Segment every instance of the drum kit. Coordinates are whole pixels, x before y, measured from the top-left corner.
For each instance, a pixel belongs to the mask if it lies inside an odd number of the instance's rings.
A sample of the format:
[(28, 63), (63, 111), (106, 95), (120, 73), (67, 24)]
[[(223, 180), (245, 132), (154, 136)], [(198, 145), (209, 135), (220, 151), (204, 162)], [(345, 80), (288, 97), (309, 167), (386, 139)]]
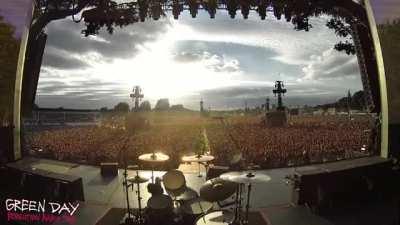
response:
[(188, 156), (183, 156), (182, 159), (183, 162), (189, 162), (187, 163), (197, 162), (198, 164), (198, 177), (202, 177), (200, 168), (202, 164), (206, 165), (207, 166), (210, 161), (214, 160), (215, 157), (211, 155), (205, 155), (198, 154), (194, 155)]
[(140, 161), (147, 162), (151, 163), (152, 168), (151, 173), (152, 171), (151, 179), (153, 183), (154, 181), (154, 164), (157, 163), (161, 163), (166, 161), (169, 160), (169, 156), (167, 155), (166, 154), (153, 152), (154, 153), (149, 153), (140, 155), (138, 158)]
[[(245, 171), (224, 173), (219, 177), (208, 180), (200, 188), (199, 194), (194, 190), (186, 186), (186, 180), (184, 174), (178, 170), (171, 170), (166, 172), (161, 178), (157, 177), (154, 183), (154, 167), (152, 167), (151, 181), (148, 185), (148, 190), (152, 195), (148, 200), (146, 210), (142, 210), (141, 201), (142, 200), (139, 185), (148, 182), (149, 179), (139, 176), (138, 169), (134, 177), (127, 177), (127, 172), (124, 173), (125, 177), (124, 183), (126, 192), (128, 216), (122, 224), (175, 225), (183, 224), (206, 225), (247, 225), (249, 220), (250, 199), (253, 184), (269, 182), (270, 177), (264, 174), (256, 173), (251, 170)], [(140, 161), (149, 162), (153, 164), (169, 160), (169, 156), (162, 153), (151, 153), (138, 156)], [(131, 214), (130, 210), (128, 190), (130, 187), (134, 188), (135, 184), (137, 188), (138, 211), (135, 215)], [(194, 155), (181, 158), (185, 162), (189, 162), (208, 163), (215, 158), (210, 155)], [(221, 204), (229, 199), (233, 199), (232, 202)], [(242, 204), (244, 198), (247, 200), (244, 208)], [(215, 203), (217, 203), (218, 209), (214, 209)], [(128, 167), (126, 168), (133, 169), (138, 167)], [(166, 195), (161, 183), (161, 181), (165, 189)], [(227, 208), (233, 205), (230, 209)]]

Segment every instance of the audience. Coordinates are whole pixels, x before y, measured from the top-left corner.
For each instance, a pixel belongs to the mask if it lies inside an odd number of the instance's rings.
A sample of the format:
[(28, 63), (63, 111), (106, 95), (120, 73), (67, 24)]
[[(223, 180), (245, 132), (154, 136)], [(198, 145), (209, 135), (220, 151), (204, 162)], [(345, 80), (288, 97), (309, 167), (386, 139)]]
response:
[(184, 155), (194, 151), (194, 141), (202, 128), (205, 128), (212, 154), (216, 157), (213, 163), (227, 166), (233, 153), (241, 153), (247, 162), (256, 164), (263, 168), (267, 168), (302, 165), (312, 163), (332, 161), (370, 155), (373, 151), (370, 146), (374, 146), (373, 139), (370, 135), (373, 131), (371, 118), (366, 116), (355, 117), (350, 120), (346, 117), (332, 116), (294, 116), (289, 118), (287, 126), (283, 127), (268, 128), (261, 124), (259, 118), (253, 117), (234, 118), (226, 119), (225, 125), (217, 121), (208, 122), (202, 125), (198, 123), (193, 124), (161, 126), (154, 125), (150, 130), (143, 131), (136, 134), (130, 134), (119, 126), (80, 127), (40, 131), (25, 135), (26, 143), (25, 147), (42, 156), (60, 160), (86, 163), (96, 165), (103, 161), (117, 161), (122, 163), (125, 156), (129, 163), (137, 163), (137, 157), (141, 154), (159, 150), (169, 155), (172, 161), (178, 161)]

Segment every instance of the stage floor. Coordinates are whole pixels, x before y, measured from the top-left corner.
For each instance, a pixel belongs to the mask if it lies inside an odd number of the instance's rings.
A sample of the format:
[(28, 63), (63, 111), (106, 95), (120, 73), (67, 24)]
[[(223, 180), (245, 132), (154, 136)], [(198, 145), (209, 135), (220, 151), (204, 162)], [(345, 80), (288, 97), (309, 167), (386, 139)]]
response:
[[(362, 221), (372, 221), (365, 218), (371, 217), (377, 211), (373, 208), (368, 208), (366, 212), (370, 211), (373, 213), (366, 214), (359, 212), (360, 215), (347, 214), (350, 212), (345, 212), (342, 217), (335, 216), (329, 219), (320, 217), (311, 213), (309, 209), (303, 206), (291, 206), (291, 186), (286, 184), (285, 180), (285, 176), (292, 174), (297, 170), (310, 170), (315, 169), (315, 166), (309, 166), (293, 168), (284, 168), (265, 170), (258, 170), (257, 173), (265, 174), (271, 177), (270, 182), (259, 184), (254, 184), (251, 199), (251, 211), (260, 211), (268, 225), (292, 225), (290, 224), (302, 225), (349, 224), (359, 224), (357, 217), (362, 218)], [(84, 189), (85, 201), (81, 203), (77, 213), (76, 221), (75, 225), (94, 225), (112, 208), (126, 208), (126, 198), (123, 185), (123, 170), (119, 170), (118, 176), (111, 178), (102, 178), (99, 167), (55, 161), (53, 160), (27, 157), (15, 163), (21, 163), (25, 166), (29, 165), (36, 168), (66, 174), (82, 177)], [(205, 181), (205, 172), (204, 168), (201, 169), (203, 177), (198, 177), (197, 168), (197, 164), (188, 165), (186, 164), (179, 167), (184, 174), (187, 182), (187, 186), (199, 192), (200, 188)], [(142, 206), (146, 206), (147, 201), (150, 195), (147, 191), (147, 183), (140, 184), (142, 200)], [(136, 187), (134, 191), (130, 191), (130, 204), (136, 209), (138, 205), (137, 198)], [(151, 171), (140, 170), (139, 174), (144, 177), (151, 178)], [(155, 177), (160, 177), (167, 171), (155, 171)], [(133, 170), (128, 170), (128, 175), (133, 176), (137, 173)], [(383, 205), (379, 209), (391, 206)], [(388, 214), (387, 210), (381, 213)], [(66, 223), (56, 223), (59, 224), (68, 224)]]

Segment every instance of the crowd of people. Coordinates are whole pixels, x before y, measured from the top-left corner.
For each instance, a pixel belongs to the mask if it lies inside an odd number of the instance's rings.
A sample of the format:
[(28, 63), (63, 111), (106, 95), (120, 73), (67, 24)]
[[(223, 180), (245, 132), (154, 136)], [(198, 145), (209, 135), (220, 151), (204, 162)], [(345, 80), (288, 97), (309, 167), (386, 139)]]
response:
[(293, 166), (346, 159), (374, 154), (376, 143), (373, 121), (370, 116), (361, 116), (352, 118), (335, 116), (296, 116), (289, 118), (287, 126), (281, 127), (266, 127), (261, 124), (258, 117), (245, 117), (226, 118), (225, 122), (209, 118), (200, 121), (175, 124), (171, 121), (167, 124), (154, 124), (148, 129), (132, 134), (121, 128), (99, 127), (79, 127), (37, 131), (25, 134), (25, 148), (31, 153), (54, 159), (98, 165), (102, 161), (116, 161), (121, 163), (138, 163), (137, 159), (140, 154), (156, 151), (160, 151), (167, 154), (171, 157), (168, 163), (171, 167), (177, 167), (183, 155), (192, 154), (198, 151), (194, 142), (205, 131), (211, 154), (215, 156), (214, 164), (229, 165), (231, 156), (235, 153), (241, 153), (245, 160), (258, 165), (263, 168)]

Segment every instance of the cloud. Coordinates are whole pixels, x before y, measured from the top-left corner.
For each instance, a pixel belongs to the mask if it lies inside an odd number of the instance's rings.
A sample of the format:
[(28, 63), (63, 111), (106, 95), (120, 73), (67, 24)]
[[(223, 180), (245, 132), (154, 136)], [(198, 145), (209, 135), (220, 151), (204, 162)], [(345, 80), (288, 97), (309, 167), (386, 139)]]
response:
[(183, 63), (188, 63), (197, 62), (201, 60), (202, 60), (203, 56), (202, 54), (189, 52), (180, 52), (182, 53), (175, 54), (173, 58), (175, 61)]
[(180, 20), (176, 23), (186, 28), (187, 32), (179, 38), (190, 40), (217, 41), (225, 40), (227, 42), (251, 46), (261, 47), (269, 49), (277, 53), (274, 57), (274, 59), (286, 64), (295, 65), (306, 65), (309, 61), (309, 56), (317, 52), (321, 52), (329, 47), (332, 47), (342, 39), (336, 36), (333, 30), (329, 29), (325, 24), (331, 17), (325, 15), (318, 17), (311, 17), (310, 22), (313, 27), (309, 32), (301, 31), (295, 31), (292, 23), (289, 23), (284, 20), (276, 20), (272, 14), (268, 12), (268, 18), (264, 21), (261, 20), (256, 12), (251, 12), (247, 21), (240, 18), (232, 20), (224, 15), (217, 15), (214, 21), (210, 22), (206, 12), (199, 12), (198, 19), (194, 20), (186, 19)]
[(240, 70), (240, 65), (238, 60), (236, 59), (229, 58), (223, 55), (213, 54), (210, 53), (206, 51), (204, 51), (200, 53), (190, 52), (182, 52), (174, 55), (173, 59), (178, 62), (183, 63), (201, 63), (207, 68), (213, 71), (218, 72), (226, 72), (230, 73), (239, 72)]
[(38, 94), (41, 95), (101, 95), (105, 94), (111, 96), (119, 95), (124, 92), (119, 88), (120, 84), (115, 82), (111, 82), (103, 81), (96, 79), (87, 80), (79, 81), (71, 81), (53, 80), (49, 80), (45, 79), (40, 81), (38, 88)]
[[(253, 15), (247, 20), (232, 20), (222, 15), (211, 21), (206, 13), (199, 13), (207, 16), (206, 20), (200, 15), (195, 21), (184, 16), (178, 21), (161, 20), (135, 24), (121, 29), (116, 29), (112, 36), (103, 31), (97, 36), (84, 38), (80, 33), (83, 24), (76, 24), (69, 20), (56, 21), (48, 26), (49, 36), (45, 54), (56, 58), (47, 60), (42, 68), (38, 91), (38, 102), (41, 106), (82, 108), (111, 107), (119, 101), (130, 101), (129, 96), (131, 85), (138, 84), (143, 87), (147, 99), (152, 100), (161, 97), (169, 97), (171, 102), (198, 109), (199, 100), (202, 96), (207, 105), (215, 109), (222, 109), (243, 107), (245, 98), (250, 107), (264, 103), (266, 96), (272, 97), (272, 89), (274, 80), (284, 80), (289, 92), (283, 101), (291, 105), (314, 104), (325, 103), (345, 94), (348, 89), (357, 90), (360, 85), (360, 80), (350, 79), (355, 70), (356, 59), (333, 51), (328, 51), (337, 41), (336, 35), (325, 26), (325, 18), (314, 18), (312, 32), (294, 31), (292, 24), (270, 18), (266, 22)], [(340, 81), (343, 74), (349, 79)], [(79, 70), (74, 70), (73, 65), (78, 66)], [(81, 60), (81, 64), (73, 60)]]
[(45, 54), (43, 60), (42, 65), (44, 68), (48, 67), (60, 69), (70, 69), (72, 70), (83, 69), (89, 66), (85, 61), (75, 57), (68, 55), (68, 53), (64, 53), (64, 54), (60, 53), (56, 53), (52, 52), (54, 53), (49, 53)]
[[(61, 65), (61, 57), (67, 58), (64, 55), (82, 56), (95, 54), (104, 61), (112, 61), (113, 59), (120, 58), (124, 59), (126, 58), (133, 57), (138, 52), (140, 47), (146, 43), (156, 40), (168, 28), (169, 20), (151, 21), (144, 23), (136, 23), (123, 28), (116, 28), (113, 34), (107, 33), (104, 29), (100, 31), (99, 35), (95, 36), (85, 37), (81, 34), (81, 30), (85, 28), (84, 23), (75, 23), (68, 19), (64, 19), (66, 20), (54, 21), (47, 26), (47, 31), (48, 37), (44, 57), (47, 58), (48, 53), (50, 58), (59, 53), (57, 65), (59, 67), (69, 67)], [(85, 61), (85, 59), (81, 59), (81, 61)]]
[(351, 56), (338, 52), (333, 49), (328, 49), (320, 55), (312, 55), (310, 58), (310, 63), (306, 66), (301, 69), (305, 73), (304, 79), (326, 80), (333, 79), (342, 79), (352, 77), (360, 76), (357, 58), (356, 56)]

